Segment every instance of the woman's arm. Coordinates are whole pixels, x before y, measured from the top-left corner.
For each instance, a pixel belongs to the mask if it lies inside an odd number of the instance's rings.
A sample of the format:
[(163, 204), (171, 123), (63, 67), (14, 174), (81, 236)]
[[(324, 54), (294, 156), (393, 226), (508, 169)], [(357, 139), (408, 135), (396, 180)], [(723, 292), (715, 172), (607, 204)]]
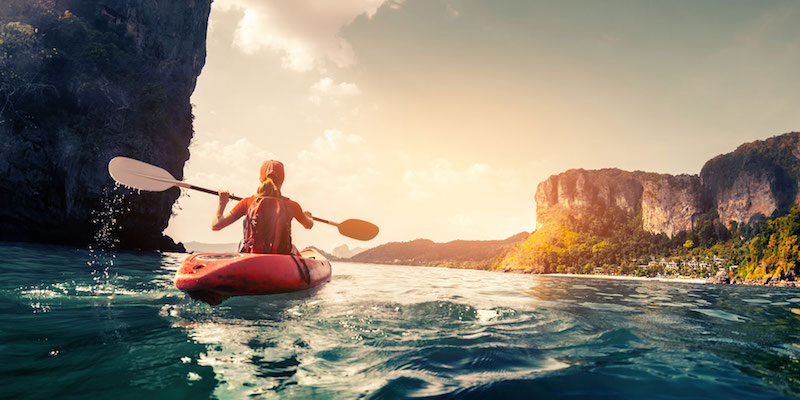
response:
[(294, 209), (294, 216), (298, 221), (302, 225), (307, 229), (311, 229), (315, 222), (311, 219), (312, 215), (310, 212), (306, 211), (304, 212), (299, 204), (299, 203), (292, 201), (292, 205)]
[(225, 191), (219, 191), (219, 203), (218, 208), (216, 212), (212, 221), (212, 227), (211, 227), (213, 231), (218, 231), (226, 227), (238, 219), (242, 215), (236, 215), (232, 212), (225, 215), (224, 212), (227, 204), (229, 200), (229, 192)]

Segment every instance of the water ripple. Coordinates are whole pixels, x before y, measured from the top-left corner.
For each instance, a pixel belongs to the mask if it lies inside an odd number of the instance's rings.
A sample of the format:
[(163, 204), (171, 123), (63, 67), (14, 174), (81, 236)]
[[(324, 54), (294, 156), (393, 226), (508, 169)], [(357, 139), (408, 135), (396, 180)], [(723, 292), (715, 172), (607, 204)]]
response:
[[(97, 257), (75, 249), (11, 245), (0, 248), (0, 257), (15, 260), (0, 271), (0, 374), (13, 378), (0, 391), (0, 398), (90, 397), (205, 398), (359, 398), (382, 399), (411, 398), (601, 398), (628, 399), (727, 398), (768, 399), (800, 396), (800, 316), (796, 312), (800, 290), (784, 289), (531, 276), (470, 271), (335, 263), (333, 281), (315, 290), (291, 294), (230, 299), (217, 308), (191, 301), (171, 285), (183, 255), (115, 253), (113, 265), (98, 267)], [(52, 274), (52, 263), (65, 266)]]

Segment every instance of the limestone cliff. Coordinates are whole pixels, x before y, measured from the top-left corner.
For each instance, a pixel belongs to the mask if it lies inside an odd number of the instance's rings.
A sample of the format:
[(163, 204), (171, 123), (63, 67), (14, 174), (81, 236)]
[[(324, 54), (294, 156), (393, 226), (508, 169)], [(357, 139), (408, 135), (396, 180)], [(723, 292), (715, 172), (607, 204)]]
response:
[(181, 249), (162, 233), (170, 218), (172, 206), (180, 193), (175, 189), (161, 193), (137, 193), (115, 187), (107, 172), (107, 162), (116, 155), (125, 155), (158, 165), (181, 178), (193, 132), (190, 97), (205, 61), (205, 40), (211, 0), (4, 0), (0, 6), (0, 173), (0, 240), (21, 240), (85, 245), (103, 236), (115, 239), (121, 248)]
[(785, 214), (792, 205), (800, 204), (798, 189), (800, 182), (800, 133), (792, 132), (765, 140), (744, 144), (733, 152), (716, 157), (706, 163), (699, 175), (674, 175), (649, 173), (639, 171), (629, 172), (616, 169), (589, 170), (573, 169), (550, 177), (538, 185), (535, 197), (537, 208), (537, 224), (541, 227), (566, 215), (579, 215), (602, 208), (616, 207), (633, 216), (641, 211), (641, 225), (646, 231), (671, 237), (682, 231), (692, 230), (702, 214), (716, 211), (719, 221), (727, 222), (749, 223), (760, 217)]
[(617, 169), (588, 170), (576, 169), (552, 176), (538, 185), (535, 197), (537, 205), (537, 220), (540, 225), (545, 224), (551, 209), (583, 211), (592, 206), (617, 207), (627, 212), (635, 211), (641, 199), (643, 189), (635, 174)]
[(800, 156), (800, 132), (794, 132), (759, 141), (744, 144), (731, 153), (718, 156), (708, 161), (703, 167), (700, 174), (704, 185), (708, 188), (714, 200), (714, 205), (721, 221), (728, 225), (731, 220), (740, 223), (749, 223), (758, 218), (769, 217), (776, 213), (784, 215), (793, 204), (800, 204), (800, 196), (798, 192)]
[(705, 211), (707, 202), (699, 177), (686, 175), (674, 176), (663, 174), (624, 171), (617, 169), (587, 170), (578, 169), (554, 175), (538, 185), (535, 197), (537, 205), (537, 224), (542, 226), (564, 214), (578, 214), (593, 212), (599, 208), (616, 207), (632, 215), (641, 211), (643, 227), (649, 232), (666, 234), (670, 237), (683, 230), (691, 230), (696, 219)]
[(692, 175), (644, 174), (639, 175), (643, 188), (641, 207), (643, 228), (648, 232), (665, 234), (669, 237), (675, 236), (678, 232), (692, 230), (701, 215), (707, 211), (710, 203), (707, 191), (703, 188), (700, 179), (696, 176)]

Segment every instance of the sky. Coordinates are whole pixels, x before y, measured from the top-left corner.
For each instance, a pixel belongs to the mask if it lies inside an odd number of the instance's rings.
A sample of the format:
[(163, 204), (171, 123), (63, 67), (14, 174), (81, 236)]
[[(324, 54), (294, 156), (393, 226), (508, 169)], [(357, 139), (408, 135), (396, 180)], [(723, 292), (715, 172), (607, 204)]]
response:
[[(369, 243), (341, 237), (334, 227), (317, 224), (311, 231), (293, 223), (293, 240), (298, 247), (313, 245), (329, 251), (340, 245), (371, 247), (388, 242), (427, 238), (435, 241), (500, 239), (536, 228), (534, 196), (538, 182), (571, 168), (616, 168), (678, 174), (698, 174), (705, 161), (745, 143), (800, 129), (800, 1), (613, 1), (421, 0), (214, 0), (209, 23), (206, 63), (192, 97), (195, 133), (184, 180), (199, 186), (226, 189), (242, 197), (256, 193), (259, 165), (266, 159), (280, 160), (287, 166), (283, 193), (317, 216), (336, 221), (357, 218), (377, 223), (382, 232)], [(185, 192), (177, 202), (166, 234), (181, 242), (232, 243), (241, 240), (241, 222), (215, 233), (209, 229), (217, 200), (206, 194)]]

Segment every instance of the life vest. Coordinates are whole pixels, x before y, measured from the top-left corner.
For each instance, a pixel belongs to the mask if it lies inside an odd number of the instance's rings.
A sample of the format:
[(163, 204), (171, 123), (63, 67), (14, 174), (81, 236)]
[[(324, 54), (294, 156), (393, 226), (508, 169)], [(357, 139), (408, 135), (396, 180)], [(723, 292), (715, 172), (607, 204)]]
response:
[(272, 197), (256, 197), (249, 206), (244, 223), (244, 237), (239, 252), (248, 253), (271, 254), (292, 254), (291, 229), (291, 223), (293, 215), (286, 198)]

